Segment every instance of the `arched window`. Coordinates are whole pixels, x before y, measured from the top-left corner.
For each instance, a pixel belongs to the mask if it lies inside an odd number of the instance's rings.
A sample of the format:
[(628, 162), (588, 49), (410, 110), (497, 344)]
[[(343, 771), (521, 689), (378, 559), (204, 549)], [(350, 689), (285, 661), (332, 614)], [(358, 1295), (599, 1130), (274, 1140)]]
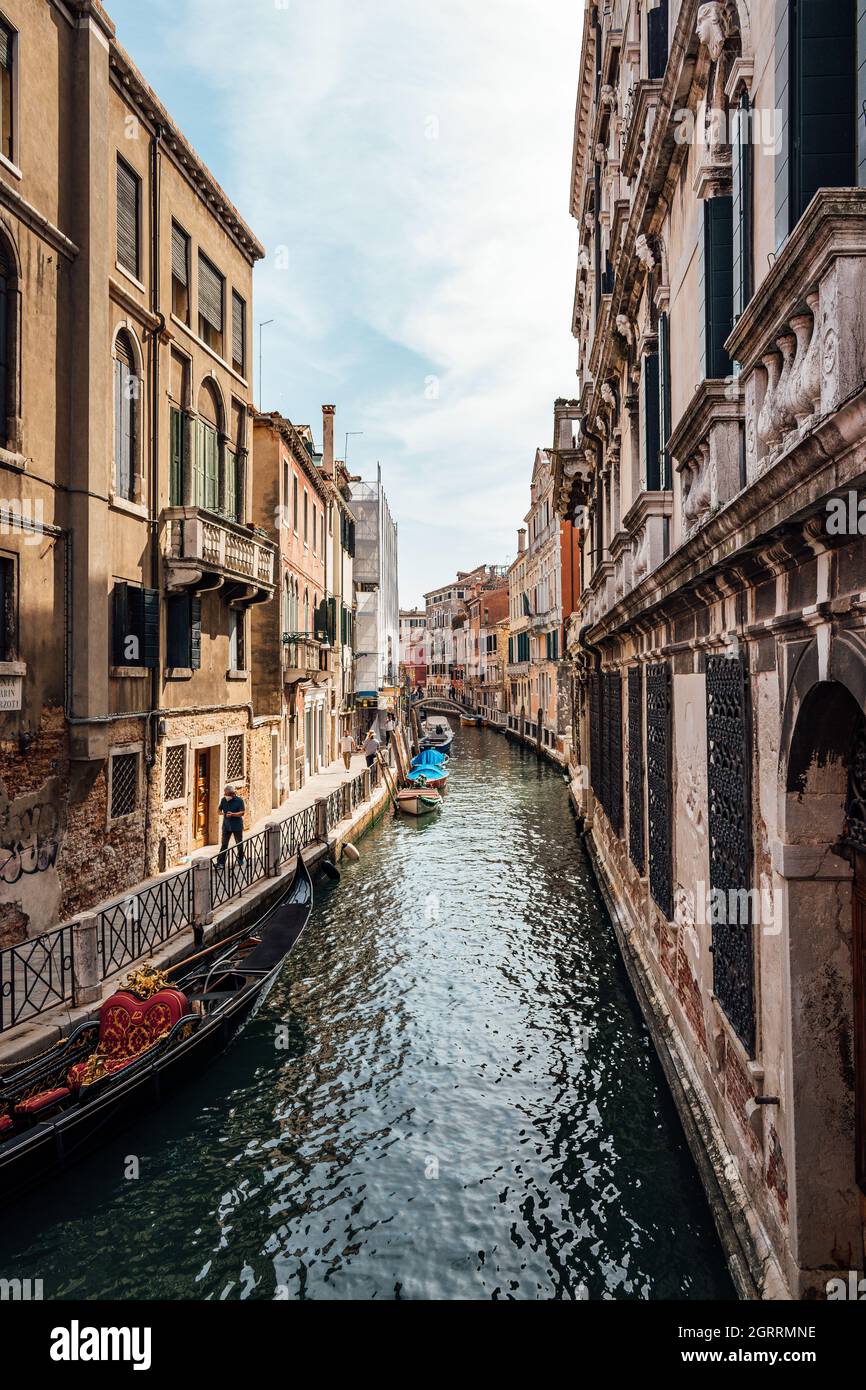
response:
[(283, 597), (283, 632), (288, 633), (293, 632), (292, 619), (291, 587), (288, 575), (284, 576)]
[(215, 512), (219, 507), (219, 439), (222, 422), (222, 408), (218, 394), (210, 381), (205, 381), (200, 389), (198, 401), (198, 418), (196, 422), (193, 479), (193, 504)]
[(304, 597), (304, 629), (305, 634), (311, 633), (310, 614), (310, 601), (309, 590), (305, 588)]
[(129, 335), (124, 331), (117, 335), (114, 351), (114, 493), (125, 500), (134, 500), (136, 493), (136, 464), (140, 414), (140, 379), (136, 372), (134, 349)]

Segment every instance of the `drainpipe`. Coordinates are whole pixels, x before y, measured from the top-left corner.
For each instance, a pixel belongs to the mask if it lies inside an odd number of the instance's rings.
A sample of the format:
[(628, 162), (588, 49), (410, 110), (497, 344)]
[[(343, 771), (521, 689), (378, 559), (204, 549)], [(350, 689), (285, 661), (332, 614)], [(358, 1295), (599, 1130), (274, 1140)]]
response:
[[(151, 410), (151, 433), (149, 499), (150, 578), (152, 588), (159, 592), (161, 585), (159, 549), (159, 487), (160, 427), (159, 402), (160, 364), (159, 360), (161, 335), (165, 328), (165, 319), (160, 309), (161, 299), (160, 289), (161, 215), (160, 180), (161, 174), (160, 147), (163, 131), (161, 124), (156, 124), (150, 143), (150, 179), (151, 309), (159, 322), (151, 333), (150, 376)], [(156, 711), (160, 703), (161, 661), (161, 642), (157, 654), (157, 664), (150, 670), (150, 691), (145, 758), (147, 773), (144, 826), (145, 867), (149, 870), (148, 858), (150, 847), (151, 808), (158, 728)]]

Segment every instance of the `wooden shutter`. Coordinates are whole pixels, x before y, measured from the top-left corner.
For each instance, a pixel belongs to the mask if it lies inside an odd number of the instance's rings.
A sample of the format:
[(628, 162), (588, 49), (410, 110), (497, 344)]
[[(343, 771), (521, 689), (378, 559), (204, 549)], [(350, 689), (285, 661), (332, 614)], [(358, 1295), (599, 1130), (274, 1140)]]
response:
[(193, 505), (200, 507), (205, 505), (205, 424), (200, 420), (196, 420), (194, 434), (193, 483)]
[(131, 664), (126, 653), (126, 639), (129, 634), (129, 586), (124, 582), (118, 582), (114, 584), (113, 595), (112, 638), (113, 659), (114, 666), (122, 666)]
[(857, 182), (857, 130), (856, 97), (857, 28), (855, 0), (792, 0), (790, 45), (793, 73), (791, 86), (792, 126), (790, 231), (802, 214), (818, 188), (855, 186)]
[(735, 320), (743, 313), (752, 295), (753, 262), (752, 253), (752, 176), (751, 111), (748, 94), (744, 91), (741, 96), (731, 143), (733, 195), (732, 209), (733, 227), (733, 316)]
[(198, 266), (199, 272), (199, 315), (217, 332), (222, 334), (223, 322), (223, 281), (220, 274), (204, 255), (200, 253)]
[(11, 72), (12, 62), (13, 33), (5, 24), (0, 23), (0, 68)]
[(219, 443), (217, 433), (210, 427), (204, 424), (204, 507), (215, 512), (218, 506), (219, 492), (218, 461)]
[(189, 238), (174, 222), (172, 228), (172, 276), (181, 284), (187, 288), (189, 276), (188, 259)]
[(231, 519), (237, 519), (237, 457), (234, 451), (227, 449), (225, 461), (225, 515)]
[(705, 200), (703, 206), (703, 227), (701, 269), (703, 283), (702, 364), (705, 379), (718, 379), (730, 376), (732, 369), (731, 361), (723, 346), (733, 327), (733, 201), (730, 194)]
[[(660, 420), (659, 359), (656, 353), (645, 354), (643, 361), (644, 403), (644, 444), (646, 479), (646, 489), (650, 491), (659, 490), (661, 486), (660, 451)], [(596, 511), (599, 518), (603, 515), (601, 507)]]
[(141, 641), (141, 664), (148, 668), (155, 668), (159, 666), (160, 643), (160, 597), (159, 590), (144, 587), (140, 592), (141, 596), (141, 610), (142, 614), (140, 631)]
[(169, 502), (171, 506), (183, 506), (183, 485), (184, 463), (183, 451), (184, 435), (183, 427), (184, 421), (182, 412), (176, 408), (172, 407), (170, 413), (170, 481)]
[(133, 172), (119, 157), (117, 162), (116, 199), (117, 261), (125, 270), (137, 277), (139, 273), (139, 248), (138, 225), (139, 180)]
[(233, 365), (239, 373), (243, 374), (245, 367), (245, 300), (233, 290), (232, 301), (232, 361)]
[(198, 669), (201, 665), (201, 599), (197, 596), (192, 596), (189, 601), (189, 651), (190, 657), (189, 664), (191, 669)]

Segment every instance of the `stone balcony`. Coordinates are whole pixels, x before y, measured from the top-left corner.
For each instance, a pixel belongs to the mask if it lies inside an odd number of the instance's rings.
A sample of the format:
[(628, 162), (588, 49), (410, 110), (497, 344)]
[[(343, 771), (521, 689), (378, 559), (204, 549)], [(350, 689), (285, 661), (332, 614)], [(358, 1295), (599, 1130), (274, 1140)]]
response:
[(651, 134), (662, 87), (662, 80), (643, 78), (633, 83), (627, 96), (623, 114), (623, 129), (621, 171), (626, 180), (632, 181), (639, 172), (645, 148)]
[(792, 449), (866, 381), (866, 301), (862, 292), (866, 267), (866, 189), (818, 190), (726, 342), (726, 349), (740, 365), (739, 383), (744, 393), (746, 482), (752, 483)]
[(199, 592), (227, 587), (233, 602), (257, 603), (268, 600), (274, 592), (274, 566), (276, 547), (251, 529), (198, 507), (171, 507), (162, 512), (163, 532), (162, 554), (166, 584), (169, 591), (190, 587)]
[(291, 684), (304, 680), (316, 680), (328, 674), (331, 668), (332, 649), (309, 633), (283, 633), (282, 638), (282, 667), (284, 684)]
[(737, 377), (726, 379), (706, 379), (700, 383), (669, 440), (669, 451), (681, 481), (679, 541), (688, 540), (745, 485), (742, 445), (744, 401)]

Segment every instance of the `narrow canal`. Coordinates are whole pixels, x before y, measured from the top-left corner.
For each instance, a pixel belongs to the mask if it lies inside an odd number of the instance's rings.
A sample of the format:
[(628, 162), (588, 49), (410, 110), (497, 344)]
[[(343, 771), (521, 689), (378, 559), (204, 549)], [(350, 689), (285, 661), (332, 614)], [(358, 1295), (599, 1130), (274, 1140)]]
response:
[(340, 885), (317, 884), (318, 903), (308, 929), (268, 1003), (234, 1047), (189, 1090), (0, 1222), (0, 1276), (42, 1279), (44, 1298), (577, 1298), (640, 1299), (733, 1297), (704, 1195), (618, 954), (558, 773), (493, 732), (465, 729), (457, 735), (448, 803), (436, 820), (385, 819), (361, 842), (361, 863), (345, 866)]

